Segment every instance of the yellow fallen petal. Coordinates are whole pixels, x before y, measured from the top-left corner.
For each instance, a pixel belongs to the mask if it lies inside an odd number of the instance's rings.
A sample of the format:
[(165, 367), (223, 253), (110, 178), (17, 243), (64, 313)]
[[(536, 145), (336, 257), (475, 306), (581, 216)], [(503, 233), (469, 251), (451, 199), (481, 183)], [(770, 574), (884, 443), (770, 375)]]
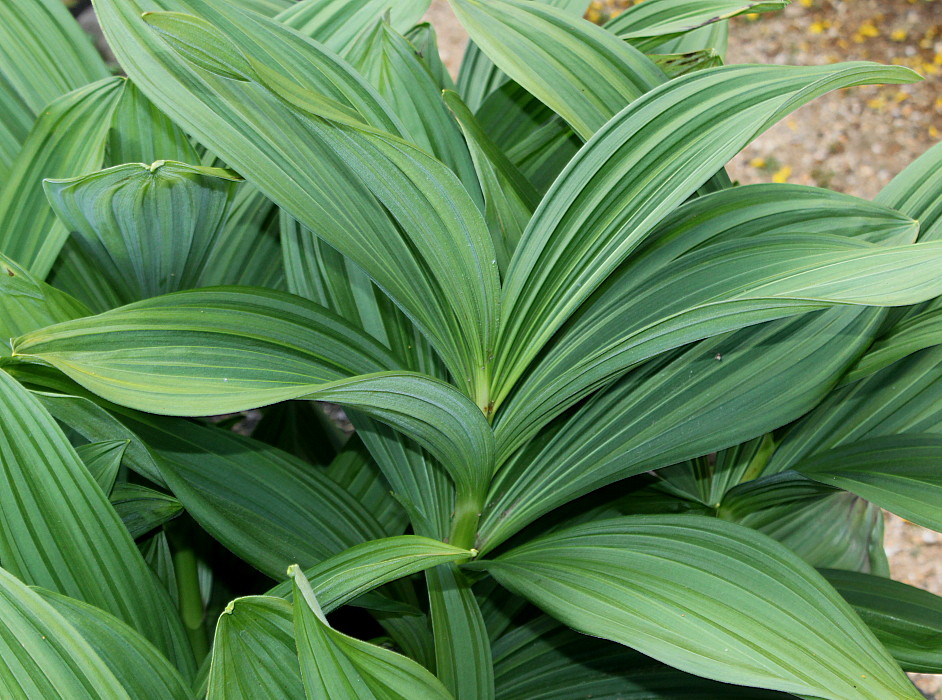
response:
[(787, 182), (792, 170), (790, 166), (786, 165), (782, 167), (772, 175), (772, 181), (776, 183), (783, 183)]

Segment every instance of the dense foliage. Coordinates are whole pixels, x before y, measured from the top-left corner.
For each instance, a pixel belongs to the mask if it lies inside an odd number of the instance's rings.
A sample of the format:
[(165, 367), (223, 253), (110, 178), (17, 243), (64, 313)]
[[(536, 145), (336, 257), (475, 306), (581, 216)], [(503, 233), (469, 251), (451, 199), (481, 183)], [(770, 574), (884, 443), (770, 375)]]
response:
[(95, 9), (122, 75), (104, 62), (59, 0), (0, 0), (0, 337), (0, 471), (0, 683), (4, 698), (460, 698), (920, 698), (903, 671), (942, 673), (942, 599), (889, 579), (880, 507), (942, 532), (942, 145), (925, 154), (871, 202), (822, 189), (784, 184), (736, 186), (723, 169), (729, 159), (776, 121), (827, 90), (919, 79), (908, 69), (859, 62), (809, 67), (722, 64), (729, 16), (780, 9), (786, 0), (647, 0), (600, 27), (581, 19), (586, 0), (449, 0), (473, 40), (454, 83), (439, 58), (434, 30), (420, 21), (429, 0), (95, 0)]

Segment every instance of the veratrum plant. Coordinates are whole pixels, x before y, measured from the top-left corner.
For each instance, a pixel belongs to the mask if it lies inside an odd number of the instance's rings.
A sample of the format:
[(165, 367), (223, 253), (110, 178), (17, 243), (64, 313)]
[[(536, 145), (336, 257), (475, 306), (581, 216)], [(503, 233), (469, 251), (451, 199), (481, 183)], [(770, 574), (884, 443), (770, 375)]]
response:
[(646, 0), (600, 28), (580, 19), (586, 0), (449, 0), (472, 40), (456, 83), (442, 66), (423, 0), (95, 0), (97, 15), (123, 75), (115, 78), (58, 0), (0, 0), (0, 337), (0, 448), (0, 697), (37, 699), (244, 699), (821, 698), (847, 700), (920, 698), (904, 672), (942, 673), (942, 599), (888, 578), (880, 507), (942, 532), (942, 145), (926, 153), (871, 202), (821, 189), (784, 184), (735, 186), (724, 172), (726, 162), (773, 123), (827, 90), (919, 79), (909, 69), (856, 62), (815, 67), (722, 65), (727, 17), (781, 8), (785, 0)]

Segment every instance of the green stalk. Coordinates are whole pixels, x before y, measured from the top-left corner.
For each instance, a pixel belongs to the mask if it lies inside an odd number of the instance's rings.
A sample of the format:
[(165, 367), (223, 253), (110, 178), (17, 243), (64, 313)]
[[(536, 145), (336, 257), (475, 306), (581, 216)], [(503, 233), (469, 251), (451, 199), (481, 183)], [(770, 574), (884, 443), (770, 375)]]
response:
[(169, 541), (172, 547), (172, 558), (178, 594), (178, 603), (180, 616), (186, 630), (197, 664), (201, 663), (209, 652), (208, 636), (206, 626), (206, 614), (203, 604), (198, 575), (198, 560), (192, 544), (192, 531), (181, 523), (172, 523), (166, 528)]
[(483, 505), (483, 499), (469, 492), (463, 493), (459, 491), (456, 495), (455, 509), (452, 521), (452, 527), (448, 542), (455, 546), (467, 549), (474, 548), (477, 532), (477, 528)]

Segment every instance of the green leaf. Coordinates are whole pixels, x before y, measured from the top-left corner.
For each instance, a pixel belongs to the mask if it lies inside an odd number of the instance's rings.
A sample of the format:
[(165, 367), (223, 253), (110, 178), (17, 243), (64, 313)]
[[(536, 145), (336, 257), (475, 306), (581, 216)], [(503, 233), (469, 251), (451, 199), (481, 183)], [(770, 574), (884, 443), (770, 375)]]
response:
[(294, 580), (294, 628), (305, 694), (309, 700), (320, 700), (328, 698), (369, 698), (380, 697), (405, 700), (446, 699), (451, 697), (448, 692), (434, 676), (414, 661), (388, 650), (345, 635), (330, 627), (307, 580), (296, 566), (288, 571)]
[(942, 344), (942, 308), (930, 308), (920, 313), (912, 313), (893, 326), (873, 344), (853, 368), (849, 370), (843, 380), (844, 384), (852, 383), (919, 351)]
[(435, 643), (436, 670), (438, 676), (456, 700), (491, 700), (494, 696), (494, 674), (490, 642), (478, 602), (471, 588), (470, 581), (456, 565), (451, 564), (430, 569), (425, 572), (429, 595), (430, 613)]
[(5, 569), (32, 585), (38, 585), (103, 608), (132, 626), (168, 656), (188, 679), (193, 673), (194, 660), (179, 620), (166, 593), (146, 565), (112, 507), (59, 428), (38, 401), (4, 372), (0, 372), (0, 448), (3, 484), (0, 490), (0, 509), (4, 514), (5, 527), (0, 532), (0, 561)]
[(15, 353), (36, 357), (48, 362), (94, 392), (111, 401), (150, 412), (183, 415), (212, 415), (242, 410), (309, 394), (321, 384), (349, 376), (391, 369), (397, 364), (385, 348), (335, 315), (314, 304), (281, 292), (233, 287), (179, 292), (146, 300), (85, 319), (36, 331), (14, 342)]
[(799, 418), (823, 399), (851, 361), (860, 354), (878, 327), (879, 319), (844, 309), (833, 309), (826, 312), (759, 325), (726, 335), (718, 336), (651, 361), (601, 391), (573, 415), (556, 419), (546, 441), (533, 440), (503, 465), (491, 487), (480, 529), (480, 550), (485, 552), (533, 519), (574, 498), (624, 478), (730, 447)]
[(477, 47), (507, 75), (565, 119), (583, 139), (588, 139), (617, 112), (665, 79), (663, 73), (641, 53), (603, 29), (584, 20), (572, 18), (569, 13), (543, 3), (512, 0), (450, 0), (451, 7)]
[[(805, 68), (781, 66), (730, 66), (685, 75), (651, 91), (619, 113), (585, 145), (551, 189), (532, 218), (506, 277), (502, 307), (505, 320), (499, 337), (492, 383), (492, 399), (499, 407), (523, 371), (563, 323), (668, 214), (694, 192), (746, 144), (781, 117), (816, 96), (831, 89), (879, 81), (891, 82), (913, 80), (913, 74), (906, 69), (858, 63)], [(713, 108), (723, 104), (723, 112)]]
[(430, 0), (362, 0), (358, 2), (339, 2), (335, 0), (301, 0), (279, 14), (275, 19), (338, 52), (343, 53), (364, 29), (388, 13), (391, 26), (398, 32), (404, 32), (419, 21), (430, 4)]
[(169, 700), (189, 700), (194, 696), (180, 675), (154, 646), (133, 629), (113, 616), (94, 606), (38, 587), (35, 592), (70, 624), (71, 624), (104, 662), (132, 698), (165, 698)]
[(649, 54), (649, 58), (671, 79), (694, 72), (723, 65), (723, 61), (716, 51), (712, 49), (706, 49), (689, 53), (669, 54)]
[(504, 272), (528, 222), (539, 202), (540, 196), (532, 185), (487, 135), (468, 108), (454, 92), (445, 91), (443, 95), (444, 102), (456, 117), (467, 142), (484, 198), (486, 218), (496, 253), (499, 270)]
[(883, 514), (880, 509), (853, 495), (813, 481), (791, 470), (746, 482), (730, 490), (717, 510), (718, 516), (758, 531), (780, 542), (813, 566), (877, 573), (885, 568), (882, 554), (883, 538)]
[(389, 132), (398, 130), (379, 98), (345, 63), (281, 25), (198, 0), (186, 1), (200, 16), (199, 31), (188, 31), (176, 39), (225, 63), (227, 56), (212, 54), (222, 37), (242, 52), (227, 69), (239, 75), (248, 63), (254, 73), (241, 82), (204, 70), (173, 50), (138, 15), (136, 4), (103, 0), (97, 9), (105, 31), (123, 66), (152, 101), (271, 199), (366, 271), (429, 337), (469, 396), (486, 391), (483, 369), (496, 327), (498, 283), (494, 254), (483, 217), (455, 175), (441, 163)]
[[(450, 562), (458, 562), (469, 559), (472, 555), (470, 551), (428, 538), (411, 535), (404, 535), (365, 542), (345, 550), (302, 572), (303, 576), (308, 580), (323, 610), (328, 613), (354, 600), (359, 596), (392, 581)], [(267, 596), (287, 597), (292, 593), (293, 585), (289, 579), (268, 591)]]
[(596, 303), (587, 304), (542, 356), (522, 382), (504, 416), (503, 434), (516, 434), (522, 421), (539, 424), (641, 361), (690, 342), (765, 321), (837, 305), (901, 306), (942, 294), (942, 286), (935, 272), (942, 247), (931, 243), (889, 247), (826, 234), (796, 234), (714, 244), (683, 257), (641, 290), (624, 290)]
[(819, 453), (798, 463), (794, 469), (811, 479), (849, 491), (919, 525), (942, 532), (942, 476), (938, 468), (942, 452), (942, 436), (909, 434), (872, 438)]
[(480, 199), (479, 186), (469, 150), (456, 123), (442, 101), (441, 92), (428, 70), (421, 62), (414, 47), (385, 21), (373, 22), (344, 56), (376, 89), (380, 96), (388, 102), (392, 111), (403, 121), (403, 137), (441, 161), (455, 173), (473, 199)]
[[(489, 95), (507, 83), (510, 79), (485, 56), (473, 41), (469, 41), (459, 68), (457, 90), (471, 110), (478, 110)], [(556, 8), (576, 18), (584, 15), (588, 4), (587, 0), (537, 0), (545, 4)]]
[(69, 622), (37, 594), (5, 570), (0, 568), (0, 687), (5, 697), (15, 700), (32, 700), (39, 698), (70, 700), (130, 700), (128, 693), (95, 650)]
[(304, 698), (304, 693), (299, 672), (298, 659), (294, 641), (292, 606), (281, 598), (251, 596), (237, 599), (229, 603), (217, 624), (209, 673), (207, 700), (257, 700), (261, 698)]
[(11, 166), (35, 119), (50, 102), (66, 93), (108, 76), (109, 72), (87, 37), (59, 0), (37, 0), (32, 2), (7, 2), (0, 4), (0, 190), (6, 185)]
[(919, 673), (942, 673), (942, 598), (927, 591), (882, 577), (848, 571), (824, 570), (820, 572), (852, 606), (881, 642), (906, 671)]
[(866, 626), (822, 577), (781, 545), (746, 528), (711, 518), (689, 516), (634, 516), (593, 523), (554, 534), (516, 548), (494, 561), (474, 563), (474, 568), (484, 568), (501, 583), (578, 631), (616, 641), (685, 671), (726, 682), (819, 697), (837, 698), (881, 697), (920, 698), (918, 693)]
[(498, 640), (493, 647), (498, 700), (529, 700), (537, 696), (542, 700), (571, 700), (575, 698), (590, 698), (602, 700), (699, 700), (703, 698), (722, 698), (726, 700), (784, 700), (793, 696), (752, 688), (720, 684), (657, 663), (648, 657), (617, 644), (579, 634), (545, 615), (519, 625)]
[(174, 497), (146, 487), (135, 484), (124, 483), (116, 485), (110, 497), (110, 501), (132, 537), (136, 539), (183, 513), (183, 505)]
[(46, 276), (66, 239), (68, 232), (62, 224), (58, 223), (42, 189), (42, 178), (68, 177), (99, 168), (104, 158), (105, 145), (113, 111), (122, 94), (125, 80), (118, 78), (107, 78), (73, 91), (53, 101), (34, 124), (19, 154), (13, 164), (0, 196), (0, 250), (24, 266), (40, 280)]
[(0, 338), (4, 339), (0, 347), (0, 356), (9, 354), (9, 339), (40, 328), (64, 321), (80, 318), (91, 313), (82, 303), (65, 293), (46, 284), (32, 275), (28, 271), (5, 256), (0, 255), (0, 297), (4, 301), (0, 307)]
[(605, 29), (630, 43), (641, 51), (650, 52), (666, 41), (710, 24), (748, 13), (757, 13), (775, 11), (785, 8), (789, 4), (788, 0), (683, 0), (647, 0), (647, 2), (629, 7), (605, 24)]
[(360, 504), (319, 470), (285, 452), (233, 432), (184, 420), (162, 418), (130, 413), (117, 416), (148, 445), (170, 489), (189, 514), (216, 539), (242, 559), (275, 579), (284, 579), (287, 561), (300, 561), (305, 566), (311, 566), (356, 544), (384, 536), (380, 526)]
[(942, 182), (939, 177), (939, 169), (942, 164), (942, 146), (937, 144), (904, 169), (876, 196), (876, 202), (889, 206), (920, 220), (920, 241), (936, 240), (942, 235)]
[(105, 494), (109, 494), (114, 486), (125, 452), (129, 444), (129, 440), (110, 440), (89, 443), (76, 447), (76, 452), (93, 478)]
[(242, 179), (230, 171), (169, 161), (157, 161), (150, 165), (129, 163), (75, 178), (45, 181), (44, 186), (54, 211), (74, 235), (98, 274), (104, 276), (122, 304), (200, 285), (200, 279), (225, 221), (236, 185)]

